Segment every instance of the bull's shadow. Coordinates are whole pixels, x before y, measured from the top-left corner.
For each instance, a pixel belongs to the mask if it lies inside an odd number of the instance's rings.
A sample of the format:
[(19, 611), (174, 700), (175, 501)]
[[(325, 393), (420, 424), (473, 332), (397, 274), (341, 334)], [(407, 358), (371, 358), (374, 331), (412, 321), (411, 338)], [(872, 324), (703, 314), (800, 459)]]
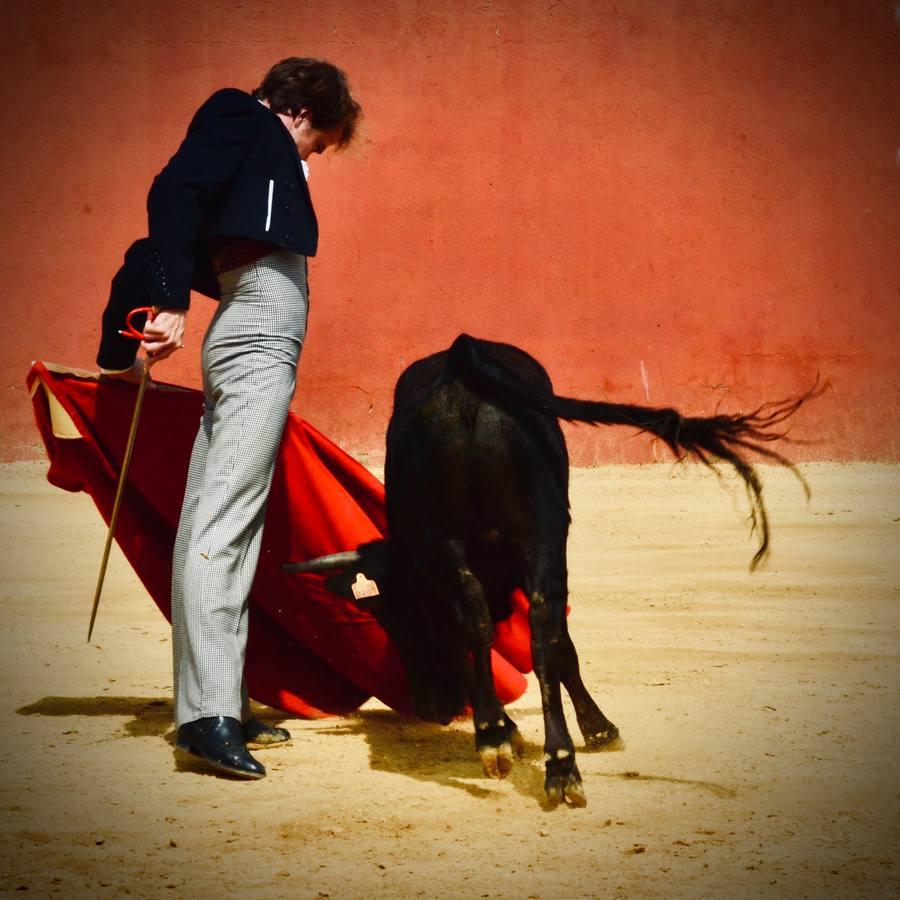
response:
[(362, 735), (368, 744), (370, 766), (373, 770), (393, 773), (463, 791), (481, 800), (496, 797), (506, 791), (505, 784), (509, 784), (516, 792), (545, 806), (544, 771), (540, 747), (527, 742), (523, 757), (517, 760), (509, 776), (499, 783), (485, 775), (474, 746), (471, 721), (463, 718), (448, 726), (444, 726), (402, 718), (391, 710), (364, 710), (323, 728), (319, 733), (333, 736)]

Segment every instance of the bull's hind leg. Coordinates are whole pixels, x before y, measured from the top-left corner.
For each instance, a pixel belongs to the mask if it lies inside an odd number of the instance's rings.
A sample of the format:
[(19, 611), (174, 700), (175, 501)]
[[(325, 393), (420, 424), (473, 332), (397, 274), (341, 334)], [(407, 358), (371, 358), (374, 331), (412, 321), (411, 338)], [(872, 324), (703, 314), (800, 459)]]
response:
[(560, 644), (561, 679), (572, 701), (578, 724), (588, 750), (601, 750), (622, 749), (624, 745), (620, 737), (618, 728), (604, 715), (586, 688), (581, 677), (577, 652), (569, 634), (566, 622), (563, 620), (563, 633)]
[(493, 637), (493, 624), (483, 586), (468, 566), (463, 542), (454, 540), (439, 541), (434, 566), (428, 571), (433, 587), (452, 603), (457, 624), (464, 634), (471, 656), (464, 674), (467, 691), (473, 712), (476, 749), (486, 774), (495, 778), (503, 778), (512, 770), (515, 756), (521, 756), (524, 744), (517, 727), (505, 712), (494, 687), (491, 653)]
[(566, 725), (562, 702), (561, 680), (567, 672), (565, 654), (561, 652), (567, 632), (565, 626), (565, 611), (566, 591), (564, 555), (555, 561), (544, 560), (543, 571), (536, 571), (528, 591), (530, 603), (529, 618), (532, 636), (532, 652), (534, 667), (540, 686), (545, 732), (545, 790), (550, 803), (555, 806), (564, 801), (575, 807), (585, 807), (586, 800), (579, 771), (575, 761), (575, 749)]

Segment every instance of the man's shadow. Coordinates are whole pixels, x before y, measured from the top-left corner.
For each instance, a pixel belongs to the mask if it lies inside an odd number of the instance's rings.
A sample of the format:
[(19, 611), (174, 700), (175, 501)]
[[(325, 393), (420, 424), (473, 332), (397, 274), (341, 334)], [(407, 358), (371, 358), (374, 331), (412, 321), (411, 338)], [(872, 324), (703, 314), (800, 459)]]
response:
[[(50, 696), (15, 710), (17, 714), (27, 716), (113, 716), (126, 718), (123, 728), (123, 733), (113, 734), (102, 740), (111, 741), (133, 737), (160, 737), (174, 748), (176, 735), (173, 720), (173, 706), (171, 698), (155, 698), (124, 696), (70, 697)], [(198, 759), (186, 754), (176, 753), (174, 761), (176, 771), (193, 773), (210, 777), (230, 777), (214, 771)], [(270, 725), (278, 724), (285, 717), (273, 709), (251, 701), (251, 714)]]
[[(173, 705), (170, 697), (101, 696), (86, 697), (49, 696), (15, 710), (18, 715), (59, 717), (78, 716), (114, 716), (127, 718), (123, 726), (124, 733), (117, 737), (162, 737), (174, 746), (175, 734), (173, 719)], [(272, 708), (251, 702), (251, 714), (268, 724), (278, 724), (285, 717)]]
[(132, 737), (165, 736), (172, 728), (172, 700), (164, 698), (105, 695), (87, 697), (48, 696), (16, 710), (17, 714), (25, 716), (46, 716), (57, 717), (80, 716), (115, 716), (128, 718), (123, 726), (125, 733), (122, 737)]

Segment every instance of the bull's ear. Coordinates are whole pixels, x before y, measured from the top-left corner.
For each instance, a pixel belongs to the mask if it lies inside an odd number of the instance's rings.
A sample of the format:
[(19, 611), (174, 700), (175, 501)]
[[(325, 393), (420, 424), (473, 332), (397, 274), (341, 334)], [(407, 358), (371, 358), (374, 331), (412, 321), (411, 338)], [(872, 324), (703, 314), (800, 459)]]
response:
[(362, 609), (372, 609), (378, 605), (387, 579), (389, 554), (389, 542), (385, 539), (358, 546), (360, 558), (354, 565), (327, 578), (326, 587), (332, 592), (351, 600)]

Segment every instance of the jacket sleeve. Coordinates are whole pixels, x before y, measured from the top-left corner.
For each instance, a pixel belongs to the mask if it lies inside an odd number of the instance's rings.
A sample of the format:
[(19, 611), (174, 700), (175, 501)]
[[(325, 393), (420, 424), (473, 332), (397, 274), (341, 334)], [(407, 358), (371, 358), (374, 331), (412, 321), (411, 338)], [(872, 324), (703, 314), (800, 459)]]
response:
[(197, 111), (177, 152), (154, 180), (147, 201), (149, 230), (150, 304), (156, 306), (188, 310), (194, 265), (194, 253), (204, 219), (214, 214), (224, 201), (229, 187), (247, 155), (259, 137), (261, 118), (254, 99), (236, 89), (226, 89), (216, 93)]

